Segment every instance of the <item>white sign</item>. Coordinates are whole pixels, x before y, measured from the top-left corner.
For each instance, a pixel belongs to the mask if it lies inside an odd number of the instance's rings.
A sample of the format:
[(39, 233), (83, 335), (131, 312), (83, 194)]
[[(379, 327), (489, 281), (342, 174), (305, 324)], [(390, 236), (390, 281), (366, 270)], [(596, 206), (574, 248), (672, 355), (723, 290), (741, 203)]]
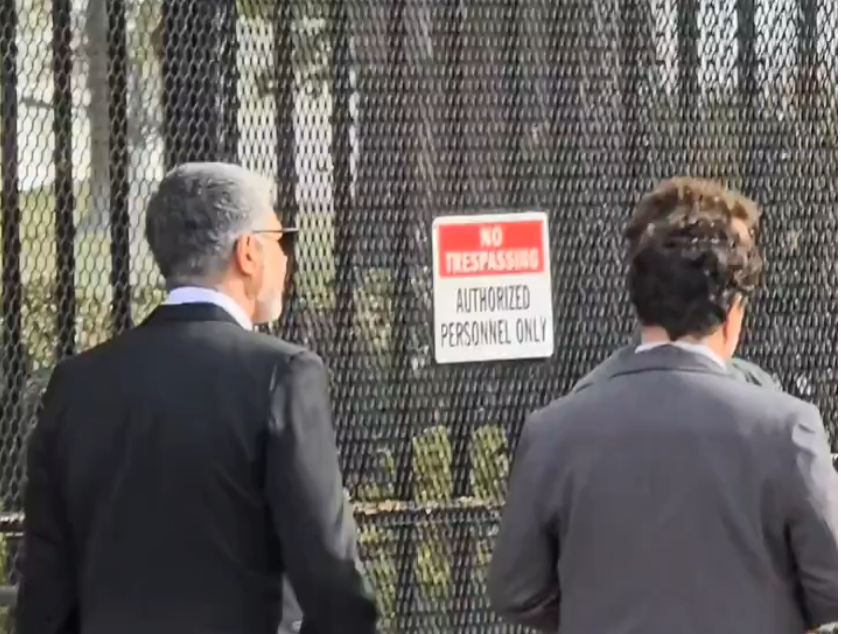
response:
[(450, 216), (436, 218), (432, 224), (435, 361), (440, 364), (543, 358), (550, 357), (554, 349), (553, 311), (547, 215), (541, 211), (467, 216)]

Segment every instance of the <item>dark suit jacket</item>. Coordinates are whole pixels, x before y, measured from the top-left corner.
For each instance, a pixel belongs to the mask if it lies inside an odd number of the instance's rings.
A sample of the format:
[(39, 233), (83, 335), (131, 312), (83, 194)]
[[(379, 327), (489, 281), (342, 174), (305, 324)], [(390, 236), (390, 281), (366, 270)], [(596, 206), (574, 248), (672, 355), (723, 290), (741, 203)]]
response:
[(334, 438), (325, 368), (317, 355), (272, 337), (245, 331), (222, 309), (207, 303), (159, 307), (143, 325), (103, 345), (60, 363), (52, 376), (28, 451), (22, 579), (17, 610), (18, 634), (275, 634), (281, 619), (281, 578), (288, 573), (306, 613), (318, 614), (319, 633), (375, 633), (376, 609), (355, 560), (355, 527), (343, 493)]
[(732, 380), (716, 361), (669, 345), (629, 356), (603, 382), (559, 400), (529, 416), (514, 459), (506, 503), (488, 577), (491, 605), (507, 620), (550, 632), (569, 634), (707, 634), (717, 632), (748, 634), (798, 634), (837, 619), (837, 477), (818, 409), (787, 394)]

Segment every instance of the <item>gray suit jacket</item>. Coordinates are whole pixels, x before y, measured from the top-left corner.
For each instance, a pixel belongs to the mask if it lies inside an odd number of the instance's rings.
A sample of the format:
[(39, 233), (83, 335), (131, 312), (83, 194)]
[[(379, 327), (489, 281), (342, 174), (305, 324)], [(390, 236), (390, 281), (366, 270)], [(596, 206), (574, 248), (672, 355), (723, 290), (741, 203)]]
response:
[[(726, 364), (727, 372), (732, 378), (776, 390), (782, 389), (779, 380), (755, 364), (743, 359), (735, 358)], [(619, 349), (576, 383), (572, 391), (578, 391), (600, 382), (611, 375), (615, 366), (624, 363), (629, 356), (635, 354), (636, 342)]]
[(489, 595), (493, 608), (507, 621), (562, 634), (667, 634), (678, 633), (798, 634), (837, 619), (837, 479), (818, 409), (785, 393), (733, 380), (722, 367), (706, 357), (668, 346), (626, 356), (602, 382), (566, 397), (531, 415), (525, 425), (512, 467), (509, 490), (489, 573)]

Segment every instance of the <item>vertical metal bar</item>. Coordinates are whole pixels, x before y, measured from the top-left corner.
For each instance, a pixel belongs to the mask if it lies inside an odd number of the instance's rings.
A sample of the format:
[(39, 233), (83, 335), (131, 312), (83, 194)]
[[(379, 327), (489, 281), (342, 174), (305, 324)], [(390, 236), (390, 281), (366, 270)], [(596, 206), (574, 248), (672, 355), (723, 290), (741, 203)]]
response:
[(221, 51), (223, 112), (222, 131), (223, 135), (222, 150), (224, 160), (233, 163), (238, 163), (240, 159), (240, 136), (238, 122), (240, 105), (239, 94), (239, 77), (237, 57), (239, 43), (237, 31), (238, 5), (237, 0), (223, 0), (221, 7)]
[(804, 123), (813, 130), (820, 116), (818, 105), (819, 79), (819, 63), (817, 51), (818, 43), (818, 0), (798, 0), (797, 36), (797, 102), (800, 121)]
[[(450, 210), (462, 210), (464, 205), (466, 179), (465, 174), (464, 115), (465, 99), (463, 61), (463, 13), (460, 6), (462, 0), (446, 0), (441, 21), (447, 35), (443, 38), (444, 54), (443, 74), (446, 78), (446, 98), (444, 106), (446, 110), (443, 142), (448, 148), (445, 154), (444, 176), (448, 201), (446, 207)], [(451, 422), (450, 430), (453, 449), (451, 457), (452, 489), (453, 499), (465, 495), (470, 485), (469, 468), (465, 472), (462, 468), (463, 459), (469, 459), (469, 438), (467, 448), (461, 447), (465, 444), (461, 434), (464, 419), (473, 420), (467, 412), (458, 412)], [(449, 390), (448, 401), (444, 406), (449, 409), (454, 408), (454, 400), (459, 388), (463, 388), (463, 381), (459, 381), (459, 375), (463, 380), (462, 368), (445, 366), (440, 369), (445, 372)]]
[(165, 159), (167, 170), (183, 162), (217, 160), (219, 156), (220, 126), (219, 108), (220, 66), (218, 59), (219, 27), (217, 16), (217, 3), (200, 0), (162, 0), (163, 60), (161, 65), (163, 78), (165, 149)]
[[(580, 0), (568, 0), (560, 3), (550, 4), (547, 29), (549, 33), (549, 103), (547, 107), (550, 133), (549, 174), (550, 186), (549, 207), (551, 212), (549, 228), (553, 249), (553, 297), (555, 304), (556, 342), (564, 342), (557, 350), (552, 363), (552, 394), (561, 393), (571, 387), (576, 379), (575, 352), (567, 343), (580, 338), (579, 325), (583, 315), (581, 291), (572, 281), (588, 279), (593, 273), (582, 269), (586, 265), (579, 254), (589, 247), (580, 231), (577, 235), (569, 227), (583, 221), (581, 217), (579, 185), (581, 177), (582, 154), (581, 150), (583, 105), (581, 81), (584, 63), (582, 47), (589, 28), (582, 23), (588, 17), (587, 2)], [(522, 427), (522, 423), (508, 428), (508, 448), (512, 459)]]
[[(647, 75), (654, 61), (653, 41), (655, 36), (650, 30), (654, 21), (650, 4), (632, 0), (621, 0), (620, 11), (620, 74), (622, 131), (624, 135), (624, 156), (622, 177), (626, 186), (620, 188), (621, 208), (612, 213), (609, 220), (619, 239), (619, 231), (637, 203), (644, 190), (651, 186), (652, 176), (662, 179), (665, 175), (659, 174), (662, 166), (649, 161), (649, 146), (644, 116), (650, 107), (646, 102), (646, 91)], [(612, 327), (623, 337), (627, 337), (635, 327), (632, 310), (623, 321), (621, 312), (617, 314)], [(629, 321), (626, 328), (621, 327)]]
[(72, 0), (53, 0), (52, 7), (53, 84), (54, 88), (53, 102), (54, 162), (55, 178), (54, 182), (56, 270), (54, 294), (57, 308), (55, 353), (58, 360), (73, 353), (75, 345), (76, 298), (75, 288), (74, 219), (76, 204), (73, 186), (73, 111), (72, 88), (73, 61), (72, 44)]
[[(464, 12), (461, 0), (445, 0), (439, 23), (434, 26), (442, 33), (443, 56), (444, 98), (442, 117), (444, 121), (442, 144), (445, 149), (442, 176), (445, 188), (445, 209), (459, 211), (464, 207), (467, 180), (465, 170), (465, 110), (466, 92), (464, 82)], [(473, 369), (456, 366), (439, 367), (439, 374), (445, 382), (443, 406), (446, 412), (452, 447), (450, 468), (452, 476), (451, 500), (470, 495), (470, 438), (475, 414), (456, 409), (460, 394), (466, 386), (477, 385), (477, 381), (468, 379)], [(472, 606), (467, 604), (471, 594), (472, 574), (471, 523), (456, 521), (451, 534), (452, 551), (450, 608), (452, 632), (461, 632), (468, 628)], [(481, 390), (477, 390), (471, 399), (478, 404)]]
[[(411, 502), (414, 496), (413, 457), (413, 429), (408, 392), (411, 388), (412, 368), (411, 323), (413, 312), (413, 291), (411, 279), (414, 248), (412, 237), (414, 226), (408, 215), (409, 155), (413, 144), (410, 113), (408, 62), (405, 48), (407, 37), (405, 22), (406, 0), (391, 0), (388, 11), (387, 46), (388, 50), (387, 81), (390, 104), (388, 115), (393, 132), (388, 135), (389, 139), (385, 175), (388, 180), (392, 230), (391, 259), (394, 264), (392, 286), (393, 308), (391, 324), (391, 372), (390, 389), (393, 400), (391, 409), (394, 415), (393, 424), (402, 438), (402, 446), (396, 460), (395, 497), (400, 500)], [(416, 630), (413, 616), (415, 589), (415, 530), (411, 521), (400, 526), (397, 541), (397, 566), (398, 570), (396, 611), (397, 631), (404, 634)]]
[[(351, 93), (350, 75), (351, 63), (349, 40), (349, 21), (346, 0), (332, 0), (330, 4), (331, 13), (329, 22), (332, 41), (331, 79), (333, 136), (331, 150), (333, 166), (334, 247), (334, 266), (335, 278), (334, 291), (335, 331), (332, 352), (341, 381), (336, 385), (337, 393), (334, 402), (337, 409), (341, 406), (343, 415), (337, 418), (337, 429), (340, 441), (343, 471), (347, 482), (353, 475), (359, 482), (363, 475), (364, 465), (370, 458), (370, 438), (356, 438), (357, 445), (348, 445), (349, 431), (355, 429), (356, 398), (354, 399), (356, 376), (353, 367), (357, 351), (357, 340), (355, 324), (356, 307), (355, 302), (356, 273), (355, 268), (356, 244), (351, 193), (351, 145), (350, 141), (351, 121), (350, 101)], [(355, 466), (358, 473), (349, 473)]]
[[(395, 0), (390, 3), (388, 25), (388, 90), (391, 106), (388, 113), (394, 133), (390, 137), (384, 175), (389, 185), (390, 209), (392, 213), (393, 238), (391, 248), (396, 264), (393, 280), (394, 309), (391, 327), (392, 387), (397, 392), (410, 377), (404, 375), (405, 370), (410, 367), (408, 332), (408, 304), (411, 293), (410, 266), (412, 258), (411, 222), (407, 219), (408, 156), (408, 146), (411, 142), (411, 132), (407, 127), (408, 87), (406, 80), (407, 62), (404, 47), (406, 32), (404, 24), (405, 0)], [(412, 500), (412, 464), (398, 459), (397, 496), (401, 499)], [(396, 411), (402, 414), (405, 410), (405, 403), (396, 399)], [(400, 424), (409, 427), (409, 421), (401, 416)], [(411, 451), (405, 451), (406, 455), (411, 459)]]
[[(493, 43), (492, 48), (500, 53), (494, 62), (502, 67), (491, 68), (491, 73), (499, 73), (501, 95), (485, 104), (502, 118), (502, 134), (496, 149), (503, 154), (502, 164), (505, 170), (494, 193), (494, 200), (507, 211), (518, 209), (523, 201), (523, 195), (531, 189), (525, 182), (527, 175), (523, 162), (523, 104), (524, 100), (521, 40), (522, 19), (519, 0), (503, 0), (487, 20), (493, 25), (494, 37), (502, 41)], [(468, 401), (467, 410), (484, 412), (473, 420), (462, 418), (463, 431), (460, 435), (464, 444), (463, 465), (453, 480), (459, 482), (458, 496), (469, 495), (471, 490), (470, 474), (482, 465), (471, 465), (470, 448), (474, 430), (483, 424), (501, 425), (509, 437), (514, 436), (521, 422), (520, 417), (510, 418), (515, 408), (509, 408), (509, 394), (516, 390), (516, 386), (522, 386), (524, 374), (530, 369), (528, 364), (520, 362), (503, 362), (476, 368), (476, 379), (469, 383), (476, 386)], [(468, 4), (476, 22), (485, 10), (482, 1)], [(480, 160), (493, 162), (496, 158), (489, 156)], [(464, 565), (473, 566), (468, 560)]]
[[(0, 163), (2, 167), (2, 186), (0, 190), (0, 227), (3, 245), (2, 262), (2, 300), (0, 304), (2, 315), (2, 338), (3, 352), (1, 362), (3, 388), (0, 413), (0, 444), (7, 452), (14, 451), (14, 443), (22, 438), (21, 401), (26, 372), (26, 362), (22, 334), (23, 289), (21, 269), (21, 220), (19, 182), (18, 130), (17, 125), (19, 96), (18, 91), (18, 49), (16, 44), (18, 20), (15, 0), (0, 0), (0, 131)], [(6, 511), (19, 509), (20, 493), (12, 487), (21, 482), (14, 473), (0, 475), (0, 501)]]
[[(26, 362), (22, 336), (22, 306), (23, 292), (21, 268), (20, 211), (17, 119), (18, 113), (17, 26), (17, 12), (15, 0), (0, 0), (0, 175), (0, 229), (2, 233), (2, 299), (0, 307), (3, 352), (0, 364), (3, 391), (0, 395), (0, 453), (7, 455), (21, 454), (20, 444), (25, 436), (27, 421), (23, 419), (21, 405), (26, 374)], [(15, 468), (0, 476), (0, 505), (4, 511), (20, 510), (22, 493), (19, 487), (22, 480), (21, 460), (12, 462)], [(15, 589), (3, 586), (0, 604), (14, 605)], [(0, 558), (13, 563), (16, 550), (8, 540), (0, 554)], [(13, 607), (8, 610), (6, 631), (11, 634), (14, 626)], [(0, 535), (14, 531), (16, 527), (6, 523), (0, 525)], [(8, 583), (8, 574), (12, 570), (7, 570), (6, 578), (0, 578), (0, 584)]]
[(700, 0), (677, 0), (677, 9), (678, 83), (680, 92), (693, 98), (696, 94), (699, 83), (698, 73), (700, 60), (698, 46), (700, 35), (699, 19), (700, 5)]
[[(519, 0), (506, 0), (505, 5), (507, 10), (504, 16), (504, 47), (503, 89), (506, 97), (506, 124), (505, 155), (510, 171), (505, 180), (504, 203), (507, 208), (517, 209), (522, 203), (523, 195), (531, 189), (525, 182), (526, 172), (523, 160), (522, 142), (524, 134), (522, 116), (524, 94), (522, 84), (522, 70), (520, 43), (521, 16), (519, 9)], [(522, 417), (505, 420), (506, 412), (513, 411), (504, 400), (506, 392), (511, 393), (504, 387), (522, 385), (528, 367), (525, 363), (509, 362), (496, 365), (490, 374), (494, 398), (494, 406), (487, 409), (486, 423), (497, 424), (502, 421), (509, 438), (519, 434)], [(559, 160), (557, 156), (552, 160)]]
[[(620, 238), (621, 228), (632, 212), (644, 190), (651, 186), (652, 176), (663, 179), (666, 175), (660, 173), (663, 168), (658, 162), (649, 160), (649, 142), (644, 115), (652, 108), (646, 101), (651, 98), (646, 89), (649, 70), (654, 67), (655, 55), (653, 50), (655, 35), (651, 31), (654, 20), (652, 5), (636, 0), (621, 0), (619, 17), (620, 41), (620, 111), (622, 131), (624, 138), (624, 157), (621, 175), (623, 186), (619, 187), (621, 207), (613, 212), (608, 211), (608, 221), (614, 230), (614, 235), (620, 248), (625, 247)], [(611, 326), (617, 335), (626, 338), (636, 328), (633, 312), (628, 310), (623, 320), (622, 312), (617, 313)], [(621, 294), (621, 287), (612, 292)]]
[(131, 327), (130, 234), (129, 198), (128, 101), (128, 66), (125, 0), (106, 0), (108, 39), (108, 58), (109, 110), (110, 132), (109, 138), (110, 158), (110, 239), (112, 302), (111, 307), (111, 330), (115, 335)]
[(644, 169), (646, 164), (644, 130), (640, 120), (642, 114), (645, 110), (642, 88), (644, 84), (646, 71), (644, 51), (645, 43), (651, 34), (643, 32), (646, 22), (645, 12), (649, 9), (637, 0), (622, 0), (620, 8), (621, 62), (622, 69), (621, 74), (622, 84), (621, 88), (622, 110), (625, 132), (625, 165), (629, 187), (628, 211), (635, 205), (635, 193), (645, 176)]
[(739, 107), (741, 116), (744, 117), (744, 128), (741, 135), (743, 143), (740, 159), (741, 188), (749, 197), (758, 195), (759, 180), (762, 164), (757, 152), (757, 143), (760, 139), (758, 125), (759, 117), (757, 100), (759, 95), (757, 76), (758, 64), (757, 49), (756, 0), (737, 0), (736, 6), (737, 22), (736, 38), (737, 42), (737, 62)]
[[(448, 37), (445, 41), (444, 66), (449, 85), (447, 107), (452, 112), (445, 129), (453, 148), (448, 158), (447, 171), (449, 175), (448, 184), (452, 192), (452, 209), (461, 210), (465, 207), (467, 176), (465, 169), (467, 147), (464, 142), (465, 94), (463, 60), (464, 47), (463, 39), (466, 26), (460, 0), (448, 0), (445, 6)], [(481, 408), (484, 391), (475, 366), (447, 367), (451, 391), (447, 407), (451, 407), (467, 385), (474, 386), (472, 393), (464, 398), (466, 411), (455, 412), (450, 423), (452, 491), (453, 499), (471, 495), (471, 473), (472, 469), (470, 447), (473, 431), (477, 417), (471, 413)]]
[[(365, 53), (368, 63), (356, 64), (355, 91), (358, 99), (354, 124), (357, 135), (358, 155), (355, 178), (354, 207), (371, 220), (357, 227), (357, 248), (360, 263), (366, 270), (377, 269), (393, 269), (391, 249), (383, 248), (389, 241), (393, 228), (385, 220), (391, 212), (388, 205), (388, 185), (382, 173), (383, 161), (395, 132), (389, 123), (390, 99), (388, 92), (389, 82), (387, 64), (382, 60), (383, 52), (378, 48)], [(358, 4), (359, 11), (348, 11), (352, 32), (363, 31), (373, 28), (366, 21), (380, 20), (381, 13), (387, 3), (371, 2)], [(379, 33), (381, 26), (373, 32)], [(382, 40), (378, 34), (376, 42)]]
[(523, 133), (523, 76), (521, 42), (520, 33), (521, 27), (520, 0), (503, 0), (504, 19), (503, 89), (506, 99), (505, 113), (506, 123), (505, 153), (508, 172), (505, 179), (504, 203), (506, 207), (516, 209), (522, 202), (523, 193), (529, 190), (526, 180), (527, 174), (524, 168), (522, 147)]
[(691, 154), (691, 141), (697, 133), (698, 109), (698, 100), (700, 96), (700, 81), (699, 77), (700, 59), (699, 51), (700, 31), (699, 21), (700, 7), (700, 0), (676, 0), (677, 20), (678, 83), (677, 87), (680, 123), (680, 142), (683, 152), (682, 168), (690, 172), (695, 168)]
[[(297, 150), (295, 136), (295, 82), (293, 60), (295, 43), (293, 39), (294, 0), (276, 0), (274, 15), (274, 35), (275, 99), (277, 211), (283, 225), (294, 225), (298, 218), (298, 205), (296, 197), (297, 177), (295, 162)], [(298, 259), (297, 255), (289, 262), (283, 313), (279, 331), (285, 338), (295, 341), (298, 337), (297, 301), (298, 297), (297, 280)]]

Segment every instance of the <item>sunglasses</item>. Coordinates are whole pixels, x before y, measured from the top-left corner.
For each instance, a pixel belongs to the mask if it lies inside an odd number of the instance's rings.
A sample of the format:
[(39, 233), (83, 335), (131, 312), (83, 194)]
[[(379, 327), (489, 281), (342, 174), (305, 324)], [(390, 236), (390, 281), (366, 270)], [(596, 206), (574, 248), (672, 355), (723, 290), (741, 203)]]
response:
[(257, 234), (273, 235), (285, 256), (290, 258), (293, 254), (298, 233), (298, 228), (282, 228), (284, 229), (272, 230), (263, 230), (253, 231)]

